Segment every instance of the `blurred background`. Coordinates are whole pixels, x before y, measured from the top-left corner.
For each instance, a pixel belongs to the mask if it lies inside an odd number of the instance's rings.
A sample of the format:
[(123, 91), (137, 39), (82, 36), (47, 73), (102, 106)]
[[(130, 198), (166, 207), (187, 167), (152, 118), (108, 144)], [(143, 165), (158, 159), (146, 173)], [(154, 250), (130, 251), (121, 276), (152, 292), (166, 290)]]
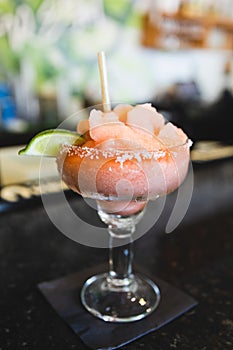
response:
[[(206, 349), (223, 350), (232, 349), (232, 306), (233, 195), (233, 0), (0, 0), (0, 282), (0, 350), (25, 349), (35, 350), (48, 349), (84, 349), (84, 345), (53, 312), (37, 291), (37, 284), (107, 262), (107, 250), (88, 247), (72, 241), (59, 232), (46, 213), (41, 198), (41, 193), (49, 198), (51, 209), (68, 226), (70, 222), (65, 213), (65, 204), (60, 202), (61, 183), (54, 158), (43, 158), (42, 167), (40, 157), (18, 157), (18, 151), (37, 133), (45, 129), (58, 127), (71, 114), (101, 102), (97, 54), (101, 50), (105, 51), (107, 59), (109, 87), (112, 104), (121, 103), (136, 104), (150, 102), (170, 120), (183, 129), (192, 140), (190, 173), (181, 188), (168, 196), (162, 213), (150, 231), (135, 242), (136, 265), (190, 294), (199, 302), (198, 308), (192, 310), (178, 320), (124, 348), (133, 349), (163, 349), (195, 350)], [(86, 235), (89, 229), (87, 224), (100, 225), (96, 211), (78, 195), (64, 187), (66, 199), (70, 207), (83, 223), (77, 229), (77, 234)], [(189, 203), (189, 208), (182, 222), (170, 236), (164, 234), (167, 223), (171, 226), (171, 216), (178, 223)], [(154, 219), (162, 199), (154, 203), (147, 212)], [(65, 123), (67, 128), (76, 129), (74, 117)], [(68, 312), (66, 317), (74, 323), (73, 314)], [(192, 181), (194, 177), (194, 185), (191, 199)], [(79, 112), (82, 119), (87, 113)]]
[(42, 129), (56, 126), (73, 113), (83, 108), (100, 102), (100, 91), (97, 64), (97, 51), (102, 50), (106, 52), (109, 75), (110, 96), (113, 102), (130, 103), (140, 103), (151, 101), (159, 109), (165, 112), (167, 117), (183, 127), (194, 140), (212, 140), (231, 141), (232, 135), (233, 45), (233, 4), (231, 0), (218, 1), (214, 0), (115, 0), (6, 0), (0, 2), (0, 146), (26, 143), (31, 135)]

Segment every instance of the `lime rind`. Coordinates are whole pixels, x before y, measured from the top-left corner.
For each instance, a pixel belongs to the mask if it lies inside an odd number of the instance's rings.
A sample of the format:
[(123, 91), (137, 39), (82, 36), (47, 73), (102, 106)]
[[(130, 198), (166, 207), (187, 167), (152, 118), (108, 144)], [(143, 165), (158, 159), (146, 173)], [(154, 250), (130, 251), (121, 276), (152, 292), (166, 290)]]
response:
[(76, 145), (80, 145), (84, 143), (85, 139), (80, 135), (78, 133), (67, 130), (61, 129), (49, 129), (51, 130), (46, 130), (39, 133), (32, 138), (24, 149), (20, 150), (18, 154), (20, 155), (33, 156), (42, 156), (55, 157), (58, 155), (61, 144)]

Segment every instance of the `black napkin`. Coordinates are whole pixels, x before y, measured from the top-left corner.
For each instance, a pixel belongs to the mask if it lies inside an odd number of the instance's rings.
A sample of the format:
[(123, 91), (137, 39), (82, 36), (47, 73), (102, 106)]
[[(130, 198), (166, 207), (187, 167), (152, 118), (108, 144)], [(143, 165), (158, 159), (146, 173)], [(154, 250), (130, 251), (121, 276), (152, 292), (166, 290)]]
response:
[(82, 305), (80, 299), (80, 291), (86, 279), (92, 275), (100, 272), (101, 270), (97, 268), (91, 270), (87, 270), (69, 275), (52, 281), (40, 283), (38, 286), (41, 292), (56, 311), (72, 329), (82, 340), (86, 345), (93, 349), (116, 349), (153, 331), (160, 328), (164, 325), (173, 320), (197, 304), (193, 298), (167, 283), (155, 277), (152, 277), (153, 281), (159, 286), (161, 293), (161, 298), (159, 306), (152, 314), (141, 320), (127, 324), (123, 323), (109, 323), (101, 320), (93, 316), (86, 311)]

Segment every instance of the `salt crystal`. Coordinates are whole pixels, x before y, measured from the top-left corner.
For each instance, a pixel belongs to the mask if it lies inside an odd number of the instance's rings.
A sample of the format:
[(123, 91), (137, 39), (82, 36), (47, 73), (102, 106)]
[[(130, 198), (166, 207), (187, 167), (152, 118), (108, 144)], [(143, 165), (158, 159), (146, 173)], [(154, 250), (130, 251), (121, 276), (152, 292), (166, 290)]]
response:
[[(65, 153), (69, 156), (77, 155), (81, 158), (99, 159), (100, 157), (109, 158), (115, 158), (115, 162), (121, 163), (121, 169), (126, 160), (131, 160), (135, 159), (136, 161), (141, 162), (144, 160), (158, 159), (166, 156), (166, 151), (160, 150), (154, 151), (140, 150), (136, 151), (130, 150), (117, 150), (113, 149), (107, 150), (103, 150), (95, 148), (82, 147), (73, 145), (62, 145), (61, 150), (60, 148), (60, 153)], [(175, 152), (172, 153), (175, 154)]]

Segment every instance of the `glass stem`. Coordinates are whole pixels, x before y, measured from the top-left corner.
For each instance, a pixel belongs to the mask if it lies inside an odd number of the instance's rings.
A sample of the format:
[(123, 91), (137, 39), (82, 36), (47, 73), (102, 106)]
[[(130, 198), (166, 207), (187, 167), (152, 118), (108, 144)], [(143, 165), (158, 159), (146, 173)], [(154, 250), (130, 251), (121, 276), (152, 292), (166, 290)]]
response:
[(123, 287), (127, 286), (131, 284), (133, 279), (132, 267), (133, 255), (133, 240), (132, 236), (135, 230), (135, 225), (133, 224), (131, 225), (127, 225), (127, 227), (123, 227), (115, 225), (108, 225), (108, 231), (110, 236), (109, 241), (109, 272), (107, 280), (110, 286), (117, 288)]

